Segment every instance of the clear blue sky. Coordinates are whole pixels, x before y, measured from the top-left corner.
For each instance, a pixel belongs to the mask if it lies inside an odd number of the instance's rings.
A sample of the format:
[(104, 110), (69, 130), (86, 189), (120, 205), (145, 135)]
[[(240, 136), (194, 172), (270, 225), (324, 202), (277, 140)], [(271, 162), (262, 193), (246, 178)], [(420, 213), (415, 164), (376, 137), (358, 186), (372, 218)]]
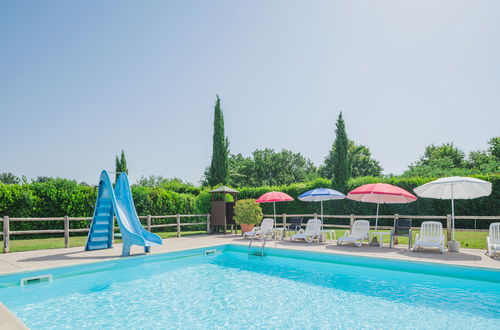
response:
[(369, 147), (386, 172), (399, 174), (422, 154), (426, 145), (453, 141), (466, 152), (485, 148), (488, 138), (500, 135), (500, 1), (288, 1), (65, 1), (12, 1), (0, 1), (0, 171), (29, 176), (57, 176), (96, 183), (101, 169), (114, 169), (114, 156), (125, 149), (133, 183), (143, 175), (175, 176), (196, 183), (210, 161), (213, 109), (216, 93), (221, 96), (227, 134), (231, 143), (231, 152), (248, 155), (257, 148), (289, 149), (301, 153), (320, 165), (330, 149), (334, 136), (334, 124), (339, 112), (344, 112), (349, 137)]

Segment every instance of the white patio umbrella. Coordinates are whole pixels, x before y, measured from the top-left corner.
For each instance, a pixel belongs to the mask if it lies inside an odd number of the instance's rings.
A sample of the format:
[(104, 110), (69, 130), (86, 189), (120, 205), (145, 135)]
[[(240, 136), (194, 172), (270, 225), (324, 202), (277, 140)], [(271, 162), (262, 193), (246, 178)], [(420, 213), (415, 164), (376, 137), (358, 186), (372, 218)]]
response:
[(433, 181), (429, 182), (414, 189), (415, 192), (418, 196), (423, 197), (441, 199), (451, 199), (452, 213), (452, 241), (455, 241), (455, 225), (454, 202), (455, 199), (471, 199), (490, 195), (492, 190), (492, 184), (486, 181), (474, 178), (466, 177), (446, 177)]
[(345, 195), (338, 191), (332, 189), (324, 188), (318, 188), (306, 192), (300, 195), (298, 199), (302, 201), (313, 202), (321, 202), (321, 229), (323, 229), (323, 201), (332, 200), (344, 199)]

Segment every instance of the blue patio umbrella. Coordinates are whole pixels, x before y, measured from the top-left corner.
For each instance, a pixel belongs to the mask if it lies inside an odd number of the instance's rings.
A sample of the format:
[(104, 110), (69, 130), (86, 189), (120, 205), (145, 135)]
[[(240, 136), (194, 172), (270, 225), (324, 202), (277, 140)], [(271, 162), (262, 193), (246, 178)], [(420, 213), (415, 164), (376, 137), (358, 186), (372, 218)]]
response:
[(306, 192), (300, 195), (298, 199), (302, 201), (315, 202), (321, 202), (321, 215), (322, 227), (323, 225), (323, 201), (344, 199), (346, 196), (342, 193), (338, 191), (332, 189), (324, 188), (318, 188)]

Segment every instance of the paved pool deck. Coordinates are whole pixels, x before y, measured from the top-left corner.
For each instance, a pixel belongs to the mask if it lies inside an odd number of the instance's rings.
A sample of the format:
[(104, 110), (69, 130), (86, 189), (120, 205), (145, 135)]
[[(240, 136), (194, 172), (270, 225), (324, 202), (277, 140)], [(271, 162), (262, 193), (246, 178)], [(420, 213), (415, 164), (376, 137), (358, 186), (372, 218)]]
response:
[[(383, 248), (365, 245), (358, 247), (351, 245), (345, 245), (339, 246), (334, 242), (318, 243), (292, 242), (288, 240), (275, 242), (271, 240), (267, 243), (267, 247), (296, 250), (371, 257), (445, 264), (500, 269), (500, 259), (493, 259), (485, 255), (484, 250), (462, 248), (460, 253), (447, 252), (443, 254), (433, 251), (411, 252), (406, 245), (399, 245), (394, 248), (384, 247)], [(83, 247), (16, 252), (0, 254), (0, 275), (5, 274), (81, 264), (99, 262), (128, 257), (120, 257), (122, 244), (115, 244), (113, 248), (109, 249), (90, 251), (83, 251)], [(248, 245), (249, 239), (243, 240), (240, 235), (199, 235), (165, 239), (163, 246), (153, 246), (151, 254), (156, 254), (198, 248), (229, 244)], [(131, 252), (131, 256), (144, 255), (143, 248), (133, 246)], [(253, 246), (260, 246), (260, 242), (255, 241)]]

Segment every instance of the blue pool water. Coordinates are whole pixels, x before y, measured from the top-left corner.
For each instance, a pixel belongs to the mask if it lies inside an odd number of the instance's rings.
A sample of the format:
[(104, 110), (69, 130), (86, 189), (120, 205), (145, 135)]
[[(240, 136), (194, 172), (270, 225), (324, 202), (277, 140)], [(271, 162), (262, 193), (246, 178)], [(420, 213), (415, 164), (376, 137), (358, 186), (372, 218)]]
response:
[[(33, 273), (0, 277), (0, 300), (6, 305), (31, 329), (92, 328), (109, 329), (128, 328), (142, 329), (159, 328), (264, 328), (318, 329), (341, 328), (476, 329), (500, 329), (500, 271), (376, 259), (268, 249), (266, 257), (247, 256), (245, 247), (233, 246), (216, 247), (224, 251), (214, 256), (204, 256), (204, 249), (124, 259), (118, 261), (55, 269)], [(18, 286), (19, 278), (52, 273), (53, 282), (33, 284), (22, 287)]]

